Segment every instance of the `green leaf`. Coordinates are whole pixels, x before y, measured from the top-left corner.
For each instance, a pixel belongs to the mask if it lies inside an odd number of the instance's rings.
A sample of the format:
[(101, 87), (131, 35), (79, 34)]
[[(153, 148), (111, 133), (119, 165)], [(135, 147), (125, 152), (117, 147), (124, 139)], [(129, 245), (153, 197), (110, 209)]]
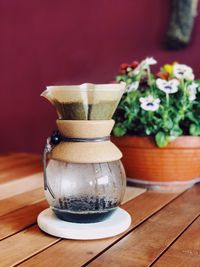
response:
[(177, 125), (175, 126), (171, 129), (170, 134), (172, 136), (176, 136), (174, 137), (182, 135), (183, 132), (181, 128)]
[(125, 135), (127, 130), (126, 129), (121, 123), (117, 123), (114, 127), (113, 132), (114, 135), (118, 137)]
[(198, 124), (198, 120), (196, 119), (194, 114), (192, 113), (194, 112), (188, 112), (186, 115), (186, 117), (196, 124)]
[(131, 84), (133, 82), (132, 79), (128, 78), (126, 81), (127, 84)]
[(116, 78), (116, 82), (121, 82), (122, 81), (126, 82), (127, 78), (125, 75), (117, 75)]
[(189, 130), (190, 135), (195, 136), (199, 136), (200, 134), (200, 126), (195, 124), (191, 124)]
[(155, 139), (157, 145), (159, 145), (157, 146), (161, 148), (167, 146), (168, 142), (168, 137), (164, 132), (160, 131), (156, 134)]
[(150, 135), (152, 133), (151, 129), (148, 128), (146, 129), (145, 130), (146, 135)]
[(173, 120), (172, 122), (171, 118), (168, 118), (165, 122), (165, 126), (167, 129), (171, 129), (173, 126)]

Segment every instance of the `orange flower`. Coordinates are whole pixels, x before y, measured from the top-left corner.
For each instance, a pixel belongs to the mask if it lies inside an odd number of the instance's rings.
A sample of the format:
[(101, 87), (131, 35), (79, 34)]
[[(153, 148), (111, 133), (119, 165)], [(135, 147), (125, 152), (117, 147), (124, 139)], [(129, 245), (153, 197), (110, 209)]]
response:
[(156, 75), (157, 77), (165, 80), (168, 80), (169, 76), (169, 73), (167, 72), (158, 72)]

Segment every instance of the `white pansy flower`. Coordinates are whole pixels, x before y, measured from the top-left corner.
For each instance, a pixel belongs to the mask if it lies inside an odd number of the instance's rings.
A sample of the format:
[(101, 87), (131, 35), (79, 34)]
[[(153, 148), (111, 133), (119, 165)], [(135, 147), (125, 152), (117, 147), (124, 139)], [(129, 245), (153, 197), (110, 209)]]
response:
[(173, 69), (173, 73), (176, 78), (181, 79), (190, 80), (194, 80), (194, 76), (192, 68), (184, 64), (174, 64)]
[(157, 64), (157, 61), (152, 57), (148, 57), (143, 61), (144, 63), (144, 65), (152, 65)]
[(186, 74), (185, 77), (186, 80), (192, 81), (196, 78), (195, 77), (193, 73), (188, 73), (190, 74)]
[(146, 97), (142, 97), (139, 99), (141, 108), (147, 111), (156, 111), (159, 107), (160, 99), (158, 98), (154, 98), (154, 97), (150, 95)]
[(189, 95), (189, 100), (192, 101), (196, 99), (196, 95), (198, 86), (198, 84), (194, 82), (191, 83), (193, 84), (190, 84), (187, 88)]
[(132, 71), (133, 72), (131, 73), (136, 75), (140, 73), (138, 72), (140, 72), (147, 69), (150, 65), (158, 64), (157, 63), (157, 61), (152, 57), (147, 57), (146, 59), (142, 60), (138, 66)]
[(172, 94), (177, 92), (178, 90), (179, 81), (176, 79), (174, 79), (167, 81), (163, 79), (160, 79), (160, 78), (156, 80), (156, 84), (158, 88), (167, 94)]
[(139, 85), (139, 81), (136, 81), (127, 86), (126, 92), (130, 92), (135, 91), (138, 89)]

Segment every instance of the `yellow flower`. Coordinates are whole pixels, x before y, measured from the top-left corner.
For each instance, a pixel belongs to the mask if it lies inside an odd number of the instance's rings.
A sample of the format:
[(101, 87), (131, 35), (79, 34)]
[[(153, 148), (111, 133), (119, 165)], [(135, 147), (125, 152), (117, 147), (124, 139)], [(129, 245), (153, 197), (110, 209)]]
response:
[(172, 75), (173, 71), (173, 64), (165, 64), (163, 67), (164, 70), (168, 73), (169, 73), (170, 77)]

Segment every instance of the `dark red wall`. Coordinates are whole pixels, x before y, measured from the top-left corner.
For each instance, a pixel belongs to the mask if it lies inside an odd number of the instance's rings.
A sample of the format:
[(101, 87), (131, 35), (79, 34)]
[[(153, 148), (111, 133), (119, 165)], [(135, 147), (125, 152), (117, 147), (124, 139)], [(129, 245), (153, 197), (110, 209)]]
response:
[(177, 60), (192, 65), (200, 75), (199, 62), (200, 18), (197, 19), (192, 42), (188, 48), (177, 52), (166, 51), (163, 47), (164, 36), (168, 25), (170, 10), (170, 0), (70, 0), (0, 0), (0, 120), (1, 124), (0, 135), (0, 152), (7, 151), (25, 151), (40, 152), (45, 142), (46, 136), (50, 134), (55, 125), (55, 112), (51, 105), (39, 96), (45, 86), (61, 82), (78, 84), (84, 82), (93, 82), (100, 83), (112, 81), (120, 63), (132, 61), (134, 59), (141, 59), (147, 56), (154, 56), (162, 63)]

